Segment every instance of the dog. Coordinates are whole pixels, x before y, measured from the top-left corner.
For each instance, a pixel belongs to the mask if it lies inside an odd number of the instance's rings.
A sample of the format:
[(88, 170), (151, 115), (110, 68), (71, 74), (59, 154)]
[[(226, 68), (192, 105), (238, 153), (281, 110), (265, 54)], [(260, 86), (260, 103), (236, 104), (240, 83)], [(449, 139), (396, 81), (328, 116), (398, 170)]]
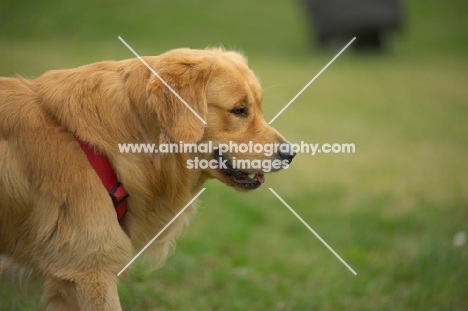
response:
[[(35, 271), (43, 278), (43, 302), (48, 310), (121, 310), (117, 289), (118, 273), (131, 259), (133, 254), (147, 244), (202, 188), (205, 181), (214, 178), (240, 191), (254, 190), (264, 182), (264, 169), (238, 169), (233, 166), (234, 159), (255, 160), (281, 160), (288, 165), (294, 156), (293, 152), (276, 151), (270, 156), (251, 151), (243, 153), (236, 151), (220, 154), (219, 149), (209, 152), (173, 153), (122, 153), (117, 146), (123, 143), (212, 143), (215, 147), (226, 142), (289, 145), (280, 133), (265, 122), (261, 111), (262, 93), (260, 84), (241, 53), (215, 48), (202, 50), (176, 49), (160, 55), (141, 58), (160, 76), (155, 75), (140, 59), (99, 62), (72, 69), (49, 71), (31, 81), (22, 77), (0, 78), (0, 274), (22, 270)], [(118, 180), (125, 188), (127, 210), (120, 225), (117, 219), (113, 200), (96, 170), (91, 164), (80, 143), (108, 159)], [(196, 208), (194, 202), (169, 226), (147, 250), (158, 266), (162, 265), (173, 247), (175, 240)], [(228, 163), (224, 167), (188, 168), (186, 162), (195, 158)], [(179, 95), (192, 109), (187, 108), (175, 93)]]

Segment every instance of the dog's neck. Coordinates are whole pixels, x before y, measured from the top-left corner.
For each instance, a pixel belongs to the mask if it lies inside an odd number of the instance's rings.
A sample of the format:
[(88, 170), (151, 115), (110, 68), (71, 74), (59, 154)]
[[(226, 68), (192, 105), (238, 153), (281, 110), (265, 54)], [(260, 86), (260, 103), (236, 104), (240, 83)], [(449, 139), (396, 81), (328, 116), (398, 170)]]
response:
[[(142, 197), (143, 201), (149, 204), (163, 198), (170, 205), (177, 208), (185, 203), (202, 184), (190, 184), (192, 180), (197, 180), (201, 173), (179, 165), (184, 162), (187, 155), (179, 154), (162, 155), (135, 153), (137, 154), (121, 154), (117, 144), (128, 143), (159, 143), (164, 134), (159, 127), (155, 113), (150, 111), (146, 104), (146, 86), (152, 74), (137, 58), (117, 62), (117, 67), (114, 62), (102, 62), (99, 75), (105, 75), (107, 71), (121, 75), (123, 83), (105, 84), (96, 78), (96, 66), (91, 67), (85, 66), (70, 70), (48, 72), (33, 81), (40, 97), (40, 104), (43, 111), (60, 125), (109, 158), (114, 167), (120, 180), (126, 187), (131, 197), (133, 192)], [(118, 172), (123, 167), (129, 171)], [(106, 117), (111, 110), (112, 118)], [(174, 176), (163, 176), (168, 173)]]

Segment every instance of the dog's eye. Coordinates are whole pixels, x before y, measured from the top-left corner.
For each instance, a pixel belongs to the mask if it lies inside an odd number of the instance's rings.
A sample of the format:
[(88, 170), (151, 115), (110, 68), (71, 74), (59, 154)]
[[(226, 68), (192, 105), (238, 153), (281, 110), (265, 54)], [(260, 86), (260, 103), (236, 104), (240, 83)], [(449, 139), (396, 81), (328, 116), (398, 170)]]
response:
[(235, 108), (230, 111), (233, 114), (237, 116), (246, 117), (247, 117), (248, 113), (248, 109), (245, 107), (238, 107), (240, 108)]

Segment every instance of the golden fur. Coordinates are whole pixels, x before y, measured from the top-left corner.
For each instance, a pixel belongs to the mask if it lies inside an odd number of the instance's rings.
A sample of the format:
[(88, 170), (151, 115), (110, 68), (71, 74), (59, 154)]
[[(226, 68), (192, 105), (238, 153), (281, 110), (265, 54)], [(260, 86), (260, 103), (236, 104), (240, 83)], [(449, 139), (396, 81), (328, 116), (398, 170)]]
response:
[[(138, 59), (99, 62), (73, 69), (50, 71), (33, 80), (21, 78), (0, 78), (0, 273), (24, 269), (37, 272), (44, 277), (43, 301), (49, 310), (120, 310), (117, 288), (117, 274), (130, 260), (134, 252), (139, 250), (166, 225), (181, 208), (200, 190), (207, 179), (214, 178), (239, 189), (225, 174), (215, 169), (187, 169), (184, 163), (194, 154), (159, 154), (119, 153), (118, 143), (204, 142), (210, 140), (214, 143), (251, 141), (261, 143), (276, 143), (285, 141), (278, 132), (266, 124), (261, 113), (262, 94), (259, 83), (242, 55), (218, 49), (196, 50), (180, 49), (144, 59), (208, 123), (205, 127)], [(128, 210), (123, 228), (119, 226), (111, 199), (75, 139), (74, 134), (108, 157), (118, 177), (129, 193)], [(195, 208), (193, 204), (148, 248), (157, 264), (163, 264), (176, 237), (187, 222)], [(249, 117), (240, 117), (229, 112), (236, 107), (249, 108)], [(252, 159), (259, 158), (259, 154), (230, 154), (229, 157)], [(201, 158), (213, 158), (207, 154), (196, 154)]]

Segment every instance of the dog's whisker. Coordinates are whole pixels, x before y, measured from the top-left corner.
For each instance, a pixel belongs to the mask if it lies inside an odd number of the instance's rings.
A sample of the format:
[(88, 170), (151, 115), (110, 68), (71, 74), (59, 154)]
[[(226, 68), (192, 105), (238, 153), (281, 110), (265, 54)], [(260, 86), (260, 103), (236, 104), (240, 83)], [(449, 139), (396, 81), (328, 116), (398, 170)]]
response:
[(282, 84), (273, 84), (275, 85), (266, 86), (268, 87), (263, 87), (262, 90), (264, 92), (273, 88), (275, 88), (281, 86), (285, 86)]

